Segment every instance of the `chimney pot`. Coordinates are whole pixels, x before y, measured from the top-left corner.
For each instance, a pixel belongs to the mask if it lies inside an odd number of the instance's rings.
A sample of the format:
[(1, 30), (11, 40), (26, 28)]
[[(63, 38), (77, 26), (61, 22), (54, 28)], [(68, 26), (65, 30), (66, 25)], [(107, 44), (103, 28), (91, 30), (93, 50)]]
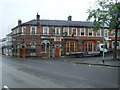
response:
[(18, 25), (21, 25), (22, 23), (22, 21), (20, 20), (18, 20)]
[(40, 16), (37, 12), (36, 19), (39, 20), (40, 20)]
[(72, 16), (68, 16), (68, 21), (72, 21)]

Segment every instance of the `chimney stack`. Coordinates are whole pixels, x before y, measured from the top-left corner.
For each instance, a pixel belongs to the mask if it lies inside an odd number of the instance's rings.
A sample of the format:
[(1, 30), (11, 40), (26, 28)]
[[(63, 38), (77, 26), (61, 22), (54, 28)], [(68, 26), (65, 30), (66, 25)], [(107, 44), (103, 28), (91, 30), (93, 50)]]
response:
[(18, 20), (18, 25), (21, 25), (22, 23), (22, 21), (20, 20)]
[(37, 12), (36, 18), (39, 22), (40, 19), (40, 14), (39, 16)]
[(72, 16), (68, 16), (68, 21), (72, 21)]

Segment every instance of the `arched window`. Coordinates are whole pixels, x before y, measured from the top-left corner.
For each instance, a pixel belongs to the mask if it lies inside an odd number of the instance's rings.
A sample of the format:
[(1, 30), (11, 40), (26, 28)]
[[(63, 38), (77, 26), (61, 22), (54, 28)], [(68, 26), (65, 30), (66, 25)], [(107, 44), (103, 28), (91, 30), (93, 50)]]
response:
[(30, 42), (31, 48), (36, 48), (36, 42), (35, 41), (32, 41)]
[(41, 43), (41, 50), (45, 52), (46, 53), (50, 48), (49, 49), (50, 45), (50, 42), (47, 40), (43, 40)]
[(35, 41), (31, 41), (30, 44), (31, 46), (36, 45), (36, 42)]
[(44, 51), (45, 51), (45, 43), (42, 43), (41, 46), (41, 50)]

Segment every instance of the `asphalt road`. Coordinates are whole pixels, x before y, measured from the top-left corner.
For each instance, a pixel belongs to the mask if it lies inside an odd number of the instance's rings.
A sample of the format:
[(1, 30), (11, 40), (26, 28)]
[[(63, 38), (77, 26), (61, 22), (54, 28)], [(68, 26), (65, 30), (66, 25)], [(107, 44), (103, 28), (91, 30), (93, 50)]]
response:
[(12, 58), (4, 56), (2, 56), (0, 60), (0, 64), (2, 61), (2, 87), (6, 86), (10, 88), (118, 88), (118, 68), (112, 68), (100, 66), (92, 66), (77, 64), (75, 64), (63, 61), (57, 60), (51, 60), (39, 58), (38, 60), (30, 59), (26, 59)]

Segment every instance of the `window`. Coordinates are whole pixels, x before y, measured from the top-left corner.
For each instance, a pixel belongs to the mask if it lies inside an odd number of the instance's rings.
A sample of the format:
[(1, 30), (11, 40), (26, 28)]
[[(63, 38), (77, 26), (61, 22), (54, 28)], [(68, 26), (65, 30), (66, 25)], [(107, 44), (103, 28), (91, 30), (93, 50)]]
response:
[(92, 51), (92, 43), (88, 43), (88, 51)]
[(32, 45), (36, 45), (36, 42), (35, 41), (31, 41), (30, 44), (30, 45), (34, 46)]
[(80, 35), (83, 36), (85, 35), (85, 29), (83, 27), (80, 32)]
[(72, 36), (77, 35), (77, 29), (73, 28), (72, 31)]
[(55, 33), (56, 35), (60, 35), (60, 28), (58, 27), (55, 28)]
[(70, 51), (73, 52), (74, 52), (74, 42), (70, 42)]
[(66, 51), (69, 52), (73, 52), (77, 51), (77, 45), (76, 41), (67, 41), (66, 44)]
[(22, 34), (26, 34), (26, 27), (22, 27)]
[(42, 43), (41, 46), (41, 50), (44, 51), (45, 51), (45, 43)]
[(36, 48), (36, 42), (35, 41), (32, 41), (30, 42), (31, 48)]
[(91, 29), (89, 29), (89, 36), (93, 36), (93, 30)]
[(31, 34), (36, 34), (36, 27), (31, 27)]
[(108, 37), (108, 30), (104, 30), (104, 37)]
[(97, 36), (101, 36), (101, 30), (98, 30), (96, 33)]
[(47, 27), (43, 27), (43, 34), (47, 35), (48, 33), (49, 35), (49, 28)]
[(68, 34), (68, 28), (66, 27), (64, 28), (63, 29), (63, 33), (66, 37)]
[(19, 28), (18, 29), (17, 27), (16, 32), (19, 33)]

